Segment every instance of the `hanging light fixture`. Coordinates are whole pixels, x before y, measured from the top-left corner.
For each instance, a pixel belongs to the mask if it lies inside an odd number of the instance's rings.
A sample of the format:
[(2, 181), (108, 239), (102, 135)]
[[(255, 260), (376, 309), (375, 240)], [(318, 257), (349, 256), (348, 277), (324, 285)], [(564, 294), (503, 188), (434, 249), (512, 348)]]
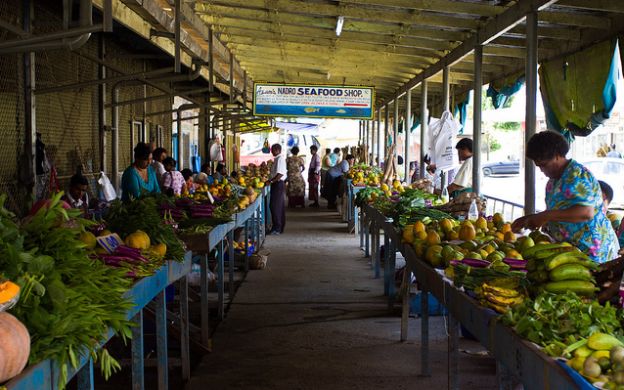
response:
[(340, 36), (344, 22), (344, 16), (338, 16), (336, 26), (335, 33), (336, 31), (336, 36)]

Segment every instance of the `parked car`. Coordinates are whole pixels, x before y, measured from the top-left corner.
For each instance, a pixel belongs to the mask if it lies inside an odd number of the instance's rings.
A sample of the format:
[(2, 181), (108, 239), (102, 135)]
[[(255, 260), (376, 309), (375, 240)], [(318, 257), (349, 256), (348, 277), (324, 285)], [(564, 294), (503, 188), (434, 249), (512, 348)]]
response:
[(519, 161), (515, 160), (506, 160), (508, 161), (491, 162), (482, 164), (482, 171), (484, 176), (489, 176), (495, 174), (518, 174), (520, 169)]

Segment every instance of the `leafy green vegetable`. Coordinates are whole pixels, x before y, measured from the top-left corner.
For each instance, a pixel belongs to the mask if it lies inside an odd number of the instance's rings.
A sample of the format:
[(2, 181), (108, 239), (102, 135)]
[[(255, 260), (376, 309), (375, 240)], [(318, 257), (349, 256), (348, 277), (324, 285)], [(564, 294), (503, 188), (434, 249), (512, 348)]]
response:
[(124, 272), (106, 266), (89, 258), (85, 246), (79, 239), (80, 234), (91, 222), (78, 218), (80, 211), (63, 209), (60, 200), (62, 194), (58, 194), (32, 217), (25, 220), (21, 226), (16, 223), (15, 216), (3, 208), (6, 197), (0, 196), (0, 273), (19, 284), (22, 290), (20, 300), (11, 312), (26, 325), (31, 335), (31, 346), (30, 363), (34, 364), (47, 358), (56, 360), (60, 368), (59, 387), (63, 388), (67, 379), (69, 365), (76, 367), (81, 356), (107, 357), (100, 366), (105, 374), (110, 374), (118, 365), (99, 344), (111, 328), (125, 339), (131, 336), (131, 322), (126, 320), (126, 312), (132, 308), (132, 303), (124, 298), (123, 294), (130, 288), (130, 281), (124, 277)]
[(160, 198), (152, 196), (144, 196), (138, 199), (135, 199), (124, 202), (117, 200), (113, 202), (105, 218), (108, 225), (111, 230), (119, 234), (124, 238), (128, 235), (138, 230), (141, 230), (148, 234), (152, 241), (156, 243), (164, 243), (167, 247), (167, 258), (175, 261), (182, 262), (184, 261), (185, 250), (182, 242), (178, 239), (172, 226), (164, 222), (159, 212)]
[(526, 301), (508, 311), (503, 317), (503, 323), (512, 326), (519, 335), (535, 343), (545, 347), (545, 352), (553, 356), (560, 356), (568, 345), (587, 337), (596, 332), (601, 332), (617, 336), (623, 333), (620, 321), (622, 315), (621, 311), (607, 303), (603, 306), (596, 301), (587, 302), (572, 292), (565, 294), (555, 294), (543, 292), (532, 301)]

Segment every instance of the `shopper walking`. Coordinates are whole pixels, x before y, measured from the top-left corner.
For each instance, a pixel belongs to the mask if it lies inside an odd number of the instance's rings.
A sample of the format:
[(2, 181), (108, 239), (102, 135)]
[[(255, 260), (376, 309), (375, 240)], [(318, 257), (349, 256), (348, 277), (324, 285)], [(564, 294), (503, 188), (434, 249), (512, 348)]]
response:
[(355, 160), (355, 157), (349, 153), (341, 163), (333, 167), (328, 171), (326, 184), (327, 190), (328, 209), (336, 209), (336, 197), (342, 196), (341, 185), (343, 175), (348, 172), (350, 168), (353, 164)]
[(308, 195), (309, 200), (313, 202), (308, 207), (319, 207), (319, 190), (321, 167), (321, 160), (318, 154), (318, 150), (317, 146), (313, 145), (310, 148), (311, 155), (311, 159), (308, 171), (309, 194)]
[(272, 229), (270, 234), (279, 234), (283, 233), (285, 225), (285, 205), (284, 182), (287, 177), (287, 170), (285, 158), (281, 155), (282, 149), (281, 144), (274, 144), (271, 148), (271, 152), (274, 157), (274, 161), (271, 168), (270, 178), (265, 184), (271, 186), (270, 203), (270, 207), (272, 222)]
[(302, 158), (298, 156), (299, 149), (296, 145), (291, 150), (292, 155), (286, 159), (287, 171), (287, 185), (288, 207), (293, 208), (297, 206), (305, 207), (305, 182), (302, 173), (305, 168), (304, 162)]

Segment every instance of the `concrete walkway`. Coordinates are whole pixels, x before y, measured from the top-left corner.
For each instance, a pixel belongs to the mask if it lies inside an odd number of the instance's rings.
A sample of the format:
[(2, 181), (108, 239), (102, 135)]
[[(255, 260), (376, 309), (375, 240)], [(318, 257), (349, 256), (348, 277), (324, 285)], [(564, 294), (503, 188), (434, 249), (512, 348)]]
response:
[[(432, 377), (420, 378), (419, 319), (410, 319), (409, 342), (399, 342), (400, 320), (399, 308), (394, 314), (387, 310), (382, 281), (373, 279), (368, 260), (358, 248), (359, 239), (346, 233), (346, 226), (335, 212), (322, 209), (288, 210), (285, 234), (267, 237), (265, 248), (271, 252), (267, 269), (250, 272), (237, 294), (226, 319), (220, 324), (214, 336), (213, 352), (203, 358), (194, 371), (189, 387), (194, 390), (213, 389), (217, 390), (236, 389), (264, 390), (331, 389), (415, 389), (433, 386), (438, 389), (447, 387), (447, 345), (443, 317), (433, 317), (430, 323), (431, 345), (430, 362)], [(494, 360), (486, 357), (463, 353), (460, 357), (461, 388), (496, 389)], [(464, 350), (481, 351), (478, 343), (462, 340), (459, 347)]]

